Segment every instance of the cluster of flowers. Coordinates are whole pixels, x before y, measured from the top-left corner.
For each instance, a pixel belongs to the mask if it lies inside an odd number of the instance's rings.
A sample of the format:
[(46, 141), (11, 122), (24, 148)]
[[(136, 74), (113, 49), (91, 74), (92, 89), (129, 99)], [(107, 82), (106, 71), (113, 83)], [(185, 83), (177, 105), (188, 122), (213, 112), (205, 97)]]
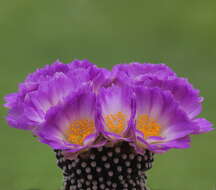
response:
[(86, 60), (76, 60), (68, 64), (64, 64), (58, 61), (41, 69), (29, 75), (24, 82), (20, 85), (17, 93), (10, 94), (5, 97), (6, 102), (5, 106), (9, 109), (7, 120), (10, 125), (16, 128), (27, 130), (31, 130), (38, 138), (40, 142), (47, 144), (54, 149), (60, 149), (66, 152), (76, 153), (90, 148), (102, 146), (108, 143), (114, 143), (120, 141), (127, 141), (134, 147), (137, 152), (141, 154), (146, 149), (157, 153), (161, 153), (173, 148), (188, 148), (190, 144), (190, 135), (203, 133), (212, 130), (212, 124), (204, 118), (195, 118), (201, 111), (201, 105), (203, 98), (199, 96), (199, 91), (192, 86), (186, 79), (178, 77), (170, 68), (163, 64), (134, 63), (128, 64), (121, 64), (114, 66), (111, 71), (97, 67)]

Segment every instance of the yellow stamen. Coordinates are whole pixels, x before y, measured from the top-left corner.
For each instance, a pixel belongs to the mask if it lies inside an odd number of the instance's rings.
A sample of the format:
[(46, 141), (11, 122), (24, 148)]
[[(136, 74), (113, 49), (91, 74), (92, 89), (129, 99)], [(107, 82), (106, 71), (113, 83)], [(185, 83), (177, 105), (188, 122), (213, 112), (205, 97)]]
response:
[(121, 112), (119, 112), (115, 114), (109, 114), (105, 116), (105, 123), (108, 128), (110, 131), (111, 132), (118, 134), (121, 134), (123, 131), (126, 125), (126, 115)]
[(80, 120), (76, 120), (71, 123), (66, 133), (66, 137), (68, 141), (74, 144), (81, 145), (83, 145), (83, 142), (86, 137), (91, 134), (94, 133), (95, 129), (94, 121), (92, 120), (86, 119), (82, 119)]
[(144, 137), (155, 136), (160, 136), (161, 128), (160, 124), (156, 122), (152, 117), (151, 119), (148, 115), (142, 114), (144, 115), (140, 115), (137, 117), (137, 121), (136, 128), (144, 134)]

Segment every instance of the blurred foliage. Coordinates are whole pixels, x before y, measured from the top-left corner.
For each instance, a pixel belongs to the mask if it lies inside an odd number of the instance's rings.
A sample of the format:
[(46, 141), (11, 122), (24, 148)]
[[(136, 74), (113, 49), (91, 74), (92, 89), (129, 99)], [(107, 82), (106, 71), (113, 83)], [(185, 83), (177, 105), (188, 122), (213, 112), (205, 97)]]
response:
[[(0, 0), (0, 50), (1, 66), (0, 73), (1, 101), (3, 105), (3, 96), (8, 93), (16, 91), (19, 83), (24, 80), (25, 76), (36, 69), (52, 62), (57, 59), (68, 62), (74, 59), (81, 59), (86, 58), (99, 66), (110, 68), (115, 64), (134, 61), (155, 63), (164, 62), (174, 69), (180, 76), (188, 77), (195, 87), (201, 89), (201, 95), (205, 97), (204, 110), (202, 116), (206, 117), (214, 123), (215, 122), (216, 72), (216, 1), (210, 0), (203, 1), (199, 0), (164, 0), (160, 1), (140, 0), (47, 0), (15, 0), (11, 1), (5, 0)], [(41, 144), (27, 132), (9, 128), (4, 120), (7, 111), (1, 106), (0, 111), (1, 116), (0, 143), (1, 148), (0, 163), (0, 188), (6, 190), (25, 190), (29, 189), (56, 190), (61, 186), (61, 171), (56, 167), (54, 154), (48, 146)], [(156, 190), (212, 190), (216, 184), (215, 162), (216, 158), (216, 153), (215, 149), (216, 141), (215, 131), (208, 134), (193, 137), (192, 148), (185, 150), (173, 150), (163, 155), (156, 155), (154, 168), (149, 173), (149, 185)]]

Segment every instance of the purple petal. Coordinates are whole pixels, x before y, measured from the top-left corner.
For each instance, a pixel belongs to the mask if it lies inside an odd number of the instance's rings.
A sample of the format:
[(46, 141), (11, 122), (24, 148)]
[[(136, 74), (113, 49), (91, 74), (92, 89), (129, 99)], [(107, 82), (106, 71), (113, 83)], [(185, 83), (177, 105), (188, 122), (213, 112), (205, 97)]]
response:
[(141, 76), (150, 74), (153, 75), (158, 76), (161, 78), (165, 78), (173, 76), (177, 76), (176, 75), (169, 67), (164, 64), (155, 64), (143, 63), (145, 64), (135, 62), (134, 63), (126, 64), (121, 64), (117, 65), (113, 68), (113, 72), (117, 73), (119, 72), (123, 72), (127, 74), (129, 78), (133, 78), (134, 80), (138, 80)]
[(18, 94), (16, 93), (10, 93), (12, 94), (8, 94), (8, 95), (4, 97), (4, 99), (6, 103), (3, 105), (8, 108), (12, 108), (16, 103)]
[(26, 82), (32, 82), (37, 83), (42, 81), (46, 81), (50, 78), (51, 78), (57, 73), (62, 73), (66, 74), (69, 70), (69, 68), (67, 64), (64, 64), (59, 61), (58, 61), (54, 62), (54, 63), (50, 65), (46, 65), (44, 68), (38, 69), (33, 73), (28, 75), (25, 81)]
[(39, 126), (44, 121), (46, 112), (52, 107), (63, 101), (65, 97), (69, 95), (73, 91), (76, 89), (76, 86), (71, 79), (67, 78), (64, 74), (58, 73), (50, 80), (46, 82), (41, 82), (41, 83), (37, 90), (29, 91), (25, 95), (21, 94), (16, 96), (16, 100), (13, 99), (11, 103), (12, 107), (10, 109), (8, 113), (8, 117), (7, 117), (9, 124), (16, 128), (25, 129), (32, 129)]
[(189, 136), (185, 136), (185, 137), (173, 140), (168, 142), (164, 142), (152, 144), (149, 147), (149, 149), (154, 152), (159, 153), (163, 153), (167, 151), (172, 148), (181, 149), (190, 148), (190, 144), (191, 140)]
[(184, 110), (188, 115), (188, 117), (193, 118), (201, 112), (201, 103), (203, 99), (204, 98), (199, 97), (199, 90), (194, 89), (193, 87), (186, 79), (174, 77), (166, 79), (161, 79), (156, 76), (155, 77), (151, 77), (151, 79), (146, 79), (146, 77), (141, 79), (137, 82), (135, 83), (137, 84), (152, 88), (157, 87), (167, 91), (171, 92), (175, 100), (177, 100), (183, 111)]
[(199, 134), (206, 133), (215, 129), (213, 127), (212, 128), (213, 124), (204, 118), (199, 118), (192, 120), (195, 122), (196, 126), (194, 131), (193, 134)]

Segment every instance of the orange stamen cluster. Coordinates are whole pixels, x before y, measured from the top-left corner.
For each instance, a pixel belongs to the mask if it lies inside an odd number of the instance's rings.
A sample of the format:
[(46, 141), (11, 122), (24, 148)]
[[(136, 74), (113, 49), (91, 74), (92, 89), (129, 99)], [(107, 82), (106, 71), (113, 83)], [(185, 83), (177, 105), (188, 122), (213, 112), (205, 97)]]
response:
[(152, 117), (151, 119), (148, 115), (142, 114), (144, 115), (140, 115), (137, 117), (137, 121), (136, 128), (144, 134), (144, 137), (155, 136), (160, 136), (161, 128), (160, 124), (156, 122)]
[(91, 134), (94, 133), (95, 129), (94, 121), (92, 120), (86, 119), (82, 119), (80, 120), (76, 120), (71, 123), (66, 133), (67, 140), (71, 143), (79, 145), (83, 145), (83, 143), (86, 137)]
[(121, 112), (119, 112), (115, 114), (110, 114), (105, 116), (105, 123), (108, 128), (110, 131), (111, 132), (118, 134), (121, 134), (123, 131), (126, 125), (126, 115)]

